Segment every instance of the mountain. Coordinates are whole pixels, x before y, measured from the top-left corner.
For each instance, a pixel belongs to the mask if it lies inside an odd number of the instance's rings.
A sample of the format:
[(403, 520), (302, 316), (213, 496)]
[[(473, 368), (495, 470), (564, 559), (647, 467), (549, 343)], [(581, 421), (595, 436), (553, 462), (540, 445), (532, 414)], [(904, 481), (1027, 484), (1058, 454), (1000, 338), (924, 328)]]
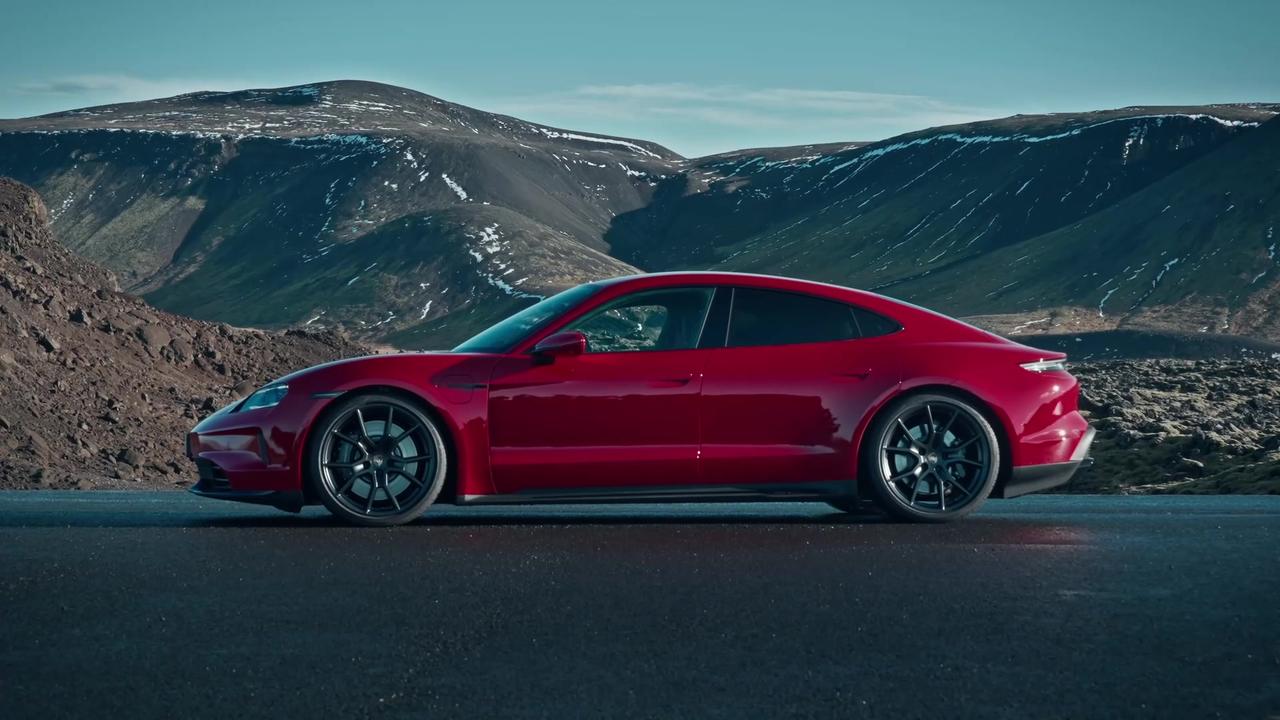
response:
[(100, 107), (0, 123), (0, 172), (30, 184), (51, 200), (55, 230), (72, 250), (117, 272), (126, 288), (173, 312), (237, 324), (272, 327), (339, 322), (366, 335), (391, 336), (407, 330), (436, 337), (461, 335), (533, 298), (589, 279), (637, 271), (609, 255), (602, 238), (614, 215), (646, 205), (657, 182), (672, 171), (680, 157), (653, 143), (566, 131), (475, 110), (412, 91), (376, 83), (341, 81), (279, 89), (195, 93), (155, 101)]
[[(1276, 339), (1280, 334), (1271, 313), (1275, 274), (1266, 272), (1276, 257), (1269, 249), (1279, 206), (1280, 132), (1275, 106), (1216, 106), (1199, 108), (1136, 108), (1074, 115), (1024, 116), (923, 131), (880, 142), (836, 149), (803, 149), (789, 154), (744, 152), (699, 159), (659, 184), (653, 204), (617, 218), (605, 236), (615, 256), (644, 269), (706, 268), (787, 274), (868, 288), (960, 315), (1010, 314), (1010, 318), (984, 318), (1006, 330), (1096, 330), (1132, 325), (1182, 329), (1257, 332)], [(1194, 323), (1184, 315), (1192, 305), (1198, 308)], [(689, 190), (694, 180), (706, 189)]]
[(1024, 116), (925, 130), (878, 142), (752, 149), (687, 160), (653, 143), (554, 128), (467, 108), (409, 90), (374, 83), (341, 81), (285, 88), (188, 95), (0, 122), (0, 172), (30, 183), (52, 200), (55, 229), (71, 249), (116, 271), (125, 287), (169, 311), (241, 325), (345, 327), (361, 337), (402, 347), (444, 347), (534, 299), (580, 281), (640, 271), (705, 268), (786, 274), (867, 288), (957, 314), (1009, 334), (1135, 330), (1242, 333), (1278, 341), (1274, 247), (1278, 105), (1135, 107), (1097, 112)]
[(1280, 135), (1280, 119), (1274, 119), (1107, 207), (1076, 222), (977, 258), (969, 267), (974, 276), (1000, 276), (1001, 286), (982, 296), (974, 286), (941, 275), (913, 280), (902, 289), (911, 295), (945, 297), (947, 303), (973, 311), (1034, 314), (1054, 319), (1043, 323), (1047, 330), (1083, 313), (1095, 324), (1110, 322), (1160, 329), (1236, 334), (1280, 340)]
[(201, 417), (262, 383), (300, 367), (365, 353), (366, 349), (335, 333), (294, 330), (279, 334), (196, 321), (157, 310), (140, 299), (120, 291), (115, 275), (71, 253), (54, 238), (48, 227), (49, 212), (33, 189), (0, 177), (0, 487), (122, 487), (142, 483), (169, 487), (190, 482), (194, 470), (184, 455), (185, 432)]

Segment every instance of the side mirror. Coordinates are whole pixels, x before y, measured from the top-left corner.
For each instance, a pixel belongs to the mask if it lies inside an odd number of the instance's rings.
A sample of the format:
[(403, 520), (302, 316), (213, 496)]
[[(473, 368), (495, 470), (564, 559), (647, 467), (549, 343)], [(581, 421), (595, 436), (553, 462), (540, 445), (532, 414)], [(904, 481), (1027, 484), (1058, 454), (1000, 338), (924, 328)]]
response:
[(584, 354), (587, 349), (587, 338), (583, 333), (576, 331), (566, 331), (552, 334), (538, 342), (532, 350), (534, 357), (544, 362), (550, 362), (559, 357), (570, 357)]

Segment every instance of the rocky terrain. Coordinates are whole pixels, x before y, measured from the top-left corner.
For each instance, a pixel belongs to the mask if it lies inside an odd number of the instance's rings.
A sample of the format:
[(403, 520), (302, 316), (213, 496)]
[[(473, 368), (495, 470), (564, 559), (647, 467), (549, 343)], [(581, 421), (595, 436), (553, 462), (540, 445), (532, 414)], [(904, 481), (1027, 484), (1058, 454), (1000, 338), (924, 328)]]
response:
[(49, 213), (35, 191), (0, 177), (0, 488), (174, 487), (189, 483), (195, 471), (182, 452), (185, 433), (197, 420), (270, 379), (311, 364), (364, 353), (365, 349), (336, 333), (295, 330), (277, 334), (188, 319), (157, 310), (135, 296), (120, 291), (115, 275), (69, 252), (56, 241), (48, 227)]
[(533, 299), (584, 280), (645, 270), (707, 268), (787, 274), (873, 289), (957, 315), (982, 315), (995, 327), (1025, 335), (1120, 330), (1231, 334), (1280, 342), (1277, 218), (1280, 214), (1280, 106), (1264, 104), (1125, 108), (1106, 111), (1014, 117), (920, 131), (880, 141), (753, 149), (688, 160), (654, 143), (556, 128), (465, 107), (407, 89), (367, 82), (336, 81), (285, 88), (208, 92), (0, 122), (0, 171), (32, 185), (49, 200), (58, 237), (74, 251), (117, 272), (124, 287), (167, 311), (255, 328), (342, 327), (362, 338), (409, 348), (444, 348)]
[(1099, 432), (1092, 452), (1098, 463), (1077, 475), (1068, 492), (1181, 493), (1257, 493), (1280, 494), (1280, 359), (1234, 360), (1188, 360), (1107, 361), (1071, 367), (1084, 389), (1081, 405)]

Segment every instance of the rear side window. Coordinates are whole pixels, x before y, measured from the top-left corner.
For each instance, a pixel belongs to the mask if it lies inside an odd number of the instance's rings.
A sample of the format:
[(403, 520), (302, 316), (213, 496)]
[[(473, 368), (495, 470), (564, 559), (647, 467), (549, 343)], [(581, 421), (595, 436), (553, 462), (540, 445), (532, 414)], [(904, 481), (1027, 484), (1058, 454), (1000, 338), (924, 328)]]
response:
[(849, 307), (854, 316), (859, 329), (859, 337), (876, 337), (891, 334), (903, 329), (896, 321), (859, 307)]
[(858, 324), (850, 306), (838, 302), (800, 294), (748, 288), (737, 288), (734, 292), (727, 346), (738, 347), (825, 342), (853, 339), (859, 336)]

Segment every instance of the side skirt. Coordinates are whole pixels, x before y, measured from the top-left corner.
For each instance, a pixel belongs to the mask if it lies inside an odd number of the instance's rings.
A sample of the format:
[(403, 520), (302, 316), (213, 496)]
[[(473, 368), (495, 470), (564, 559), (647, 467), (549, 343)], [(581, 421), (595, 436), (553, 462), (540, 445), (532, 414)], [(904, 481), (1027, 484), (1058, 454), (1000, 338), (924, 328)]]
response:
[(649, 486), (635, 487), (531, 490), (517, 493), (461, 496), (458, 502), (462, 505), (524, 504), (545, 503), (557, 504), (586, 503), (715, 502), (764, 502), (825, 500), (857, 497), (857, 486), (855, 480), (840, 480), (808, 483), (775, 483), (752, 485)]

